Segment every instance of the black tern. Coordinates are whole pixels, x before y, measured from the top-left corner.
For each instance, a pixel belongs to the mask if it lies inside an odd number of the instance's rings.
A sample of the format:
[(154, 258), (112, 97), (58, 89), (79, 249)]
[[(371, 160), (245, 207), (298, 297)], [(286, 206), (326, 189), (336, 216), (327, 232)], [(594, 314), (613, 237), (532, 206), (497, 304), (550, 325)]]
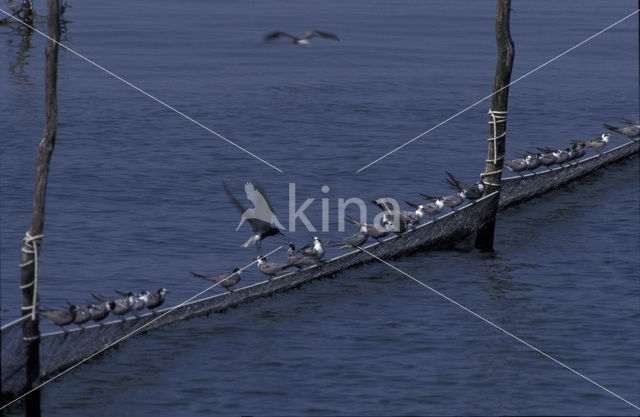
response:
[(68, 310), (41, 310), (37, 313), (47, 318), (54, 324), (61, 327), (61, 328), (66, 334), (67, 330), (62, 326), (68, 325), (73, 323), (75, 319), (77, 308), (78, 307), (74, 305), (70, 305)]
[(440, 199), (443, 202), (444, 206), (451, 208), (452, 211), (455, 211), (455, 208), (460, 205), (464, 202), (464, 191), (461, 191), (456, 194), (453, 194), (439, 197), (431, 196), (423, 194), (419, 194), (421, 198), (430, 201), (434, 202)]
[(397, 234), (405, 231), (418, 225), (425, 213), (422, 206), (417, 206), (415, 211), (410, 211), (402, 210), (397, 207), (388, 199), (384, 198), (381, 198), (375, 201), (371, 201), (371, 203), (377, 206), (384, 213), (383, 220), (385, 222), (390, 222), (393, 226), (392, 231)]
[(306, 46), (310, 45), (309, 39), (316, 37), (320, 37), (334, 40), (339, 41), (339, 37), (334, 34), (326, 32), (315, 30), (309, 30), (304, 33), (301, 37), (297, 37), (282, 31), (276, 31), (268, 34), (264, 36), (265, 41), (269, 41), (274, 40), (281, 38), (286, 38), (291, 39), (293, 44), (301, 46)]
[(278, 228), (273, 226), (270, 220), (273, 215), (273, 210), (264, 193), (259, 187), (255, 187), (257, 193), (258, 191), (268, 206), (267, 208), (260, 208), (261, 213), (254, 213), (250, 216), (246, 215), (252, 211), (246, 209), (232, 194), (226, 184), (223, 184), (225, 192), (234, 204), (240, 211), (246, 220), (250, 225), (254, 233), (242, 246), (246, 248), (256, 244), (257, 249), (261, 250), (261, 241), (267, 237), (279, 234), (285, 235)]
[(312, 255), (320, 259), (324, 256), (325, 252), (323, 245), (327, 241), (321, 241), (316, 235), (310, 244), (305, 245), (301, 248), (301, 252), (305, 255)]
[[(76, 309), (76, 313), (73, 322), (78, 325), (82, 328), (82, 326), (81, 325), (91, 320), (91, 315), (89, 310), (89, 306), (79, 306), (75, 305)], [(67, 302), (70, 306), (74, 306), (74, 305), (67, 301)]]
[(405, 201), (406, 204), (416, 209), (416, 214), (421, 218), (425, 214), (430, 215), (433, 221), (437, 220), (436, 219), (436, 215), (440, 213), (444, 207), (444, 201), (441, 197), (432, 202), (427, 204), (420, 204), (409, 202), (410, 201)]
[(218, 284), (223, 287), (229, 292), (232, 292), (231, 287), (237, 284), (241, 279), (241, 275), (242, 271), (236, 267), (230, 274), (226, 274), (215, 276), (208, 276), (197, 274), (191, 271), (191, 274), (195, 277), (206, 280)]
[(291, 263), (280, 263), (268, 262), (266, 257), (260, 256), (257, 257), (258, 269), (264, 274), (269, 276), (269, 280), (280, 272), (284, 270), (293, 266)]
[(360, 246), (367, 241), (369, 236), (366, 225), (362, 225), (359, 232), (356, 234), (348, 237), (338, 242), (330, 243), (329, 246), (344, 248), (350, 247), (354, 248)]
[(112, 309), (115, 307), (115, 302), (111, 301), (103, 301), (105, 302), (94, 303), (89, 305), (89, 312), (91, 320), (95, 322), (99, 322), (107, 317)]
[(615, 127), (607, 124), (603, 124), (603, 127), (607, 129), (626, 136), (630, 139), (634, 139), (635, 138), (640, 137), (640, 124), (637, 122), (625, 119), (622, 120), (629, 125), (628, 126), (622, 127)]
[(521, 176), (523, 175), (522, 172), (528, 170), (532, 160), (533, 159), (531, 155), (527, 155), (523, 158), (519, 158), (510, 160), (504, 160), (504, 165), (510, 170), (517, 173)]
[(475, 200), (480, 198), (483, 196), (484, 188), (484, 184), (480, 181), (472, 186), (470, 186), (462, 182), (455, 178), (452, 174), (445, 170), (445, 172), (449, 178), (444, 180), (451, 188), (456, 190), (465, 192), (465, 198), (471, 200)]
[(133, 296), (133, 303), (131, 307), (131, 312), (135, 313), (136, 312), (142, 310), (147, 307), (149, 293), (148, 291), (144, 291), (137, 295), (130, 292), (128, 293), (123, 292), (116, 290), (117, 293), (123, 297)]
[[(99, 301), (112, 301), (115, 303), (115, 307), (112, 308), (111, 314), (122, 316), (130, 312), (133, 306), (135, 297), (134, 293), (129, 293), (122, 298), (116, 299), (111, 299), (111, 298), (96, 294), (92, 294), (95, 299)], [(122, 317), (123, 322), (125, 317)]]
[(165, 288), (161, 288), (155, 293), (150, 293), (148, 297), (147, 308), (152, 310), (160, 306), (164, 303), (167, 291)]
[(387, 236), (392, 230), (392, 223), (389, 221), (385, 221), (383, 225), (363, 223), (360, 222), (350, 216), (347, 216), (346, 220), (351, 223), (355, 225), (359, 228), (365, 226), (370, 237), (376, 240)]
[(299, 269), (305, 268), (310, 266), (319, 265), (323, 263), (319, 258), (313, 255), (306, 255), (298, 251), (296, 251), (294, 243), (288, 243), (288, 262)]
[(588, 147), (594, 150), (600, 155), (600, 149), (606, 145), (609, 141), (611, 135), (607, 133), (603, 133), (600, 137), (593, 139), (585, 141), (570, 141), (573, 143), (582, 143)]

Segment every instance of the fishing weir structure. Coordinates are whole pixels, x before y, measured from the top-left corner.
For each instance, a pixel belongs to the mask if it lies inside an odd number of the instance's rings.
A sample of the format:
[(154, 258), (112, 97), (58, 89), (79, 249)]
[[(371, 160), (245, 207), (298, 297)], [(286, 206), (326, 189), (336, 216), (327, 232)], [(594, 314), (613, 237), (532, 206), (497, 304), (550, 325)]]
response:
[[(40, 375), (43, 380), (67, 369), (85, 359), (104, 350), (134, 332), (138, 334), (175, 322), (222, 311), (256, 299), (292, 289), (311, 281), (332, 276), (354, 267), (381, 259), (391, 259), (415, 253), (450, 247), (478, 231), (480, 227), (493, 220), (493, 212), (490, 208), (497, 203), (498, 209), (502, 210), (553, 190), (608, 165), (638, 154), (640, 150), (640, 140), (635, 140), (571, 164), (535, 173), (501, 179), (501, 189), (438, 218), (399, 235), (395, 235), (363, 247), (365, 251), (355, 250), (329, 260), (321, 265), (313, 266), (227, 292), (166, 308), (135, 317), (61, 331), (40, 334)], [(28, 357), (23, 347), (23, 327), (29, 320), (31, 316), (24, 316), (6, 325), (1, 328), (2, 388), (2, 398), (12, 398), (24, 393), (27, 385), (25, 369)]]

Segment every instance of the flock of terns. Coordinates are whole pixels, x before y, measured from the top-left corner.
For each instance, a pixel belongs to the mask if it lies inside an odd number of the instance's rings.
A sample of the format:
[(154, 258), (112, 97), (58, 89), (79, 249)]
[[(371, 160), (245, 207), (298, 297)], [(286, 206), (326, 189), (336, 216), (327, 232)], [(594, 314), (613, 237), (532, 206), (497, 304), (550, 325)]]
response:
[(152, 310), (160, 306), (164, 303), (167, 290), (161, 287), (155, 294), (148, 291), (143, 291), (138, 294), (131, 292), (126, 293), (115, 290), (121, 297), (115, 298), (92, 294), (96, 301), (85, 305), (78, 305), (67, 302), (70, 307), (66, 310), (39, 310), (39, 314), (47, 318), (54, 324), (60, 326), (62, 330), (66, 332), (64, 326), (74, 324), (79, 325), (82, 329), (82, 325), (90, 321), (99, 323), (111, 314), (121, 316), (124, 322), (124, 315), (131, 313), (136, 315), (136, 312), (146, 309)]
[[(418, 195), (428, 203), (404, 202), (415, 210), (401, 210), (389, 199), (381, 198), (371, 202), (383, 212), (382, 224), (369, 224), (347, 216), (346, 220), (359, 228), (358, 232), (339, 241), (330, 243), (316, 237), (298, 251), (293, 243), (289, 243), (286, 262), (270, 262), (263, 256), (257, 256), (258, 269), (270, 279), (286, 269), (293, 268), (301, 269), (324, 264), (325, 245), (342, 248), (360, 248), (370, 237), (376, 240), (386, 237), (391, 233), (401, 234), (415, 228), (425, 216), (430, 216), (435, 223), (436, 217), (446, 206), (453, 211), (466, 200), (477, 200), (483, 196), (484, 186), (481, 180), (469, 186), (445, 170), (447, 177), (445, 181), (456, 193), (437, 197), (424, 194)], [(124, 315), (147, 309), (152, 310), (164, 304), (167, 289), (161, 288), (155, 293), (144, 291), (138, 294), (118, 292), (120, 299), (94, 294), (95, 302), (85, 305), (69, 304), (68, 310), (39, 310), (39, 314), (47, 318), (66, 332), (64, 326), (72, 324), (81, 325), (91, 321), (99, 323), (111, 314), (121, 316), (124, 322)], [(517, 159), (505, 160), (504, 165), (512, 171), (521, 174), (525, 171), (533, 171), (542, 165), (550, 170), (553, 165), (562, 165), (583, 157), (589, 148), (600, 154), (600, 150), (609, 142), (611, 135), (604, 132), (600, 137), (585, 141), (572, 141), (571, 146), (564, 149), (538, 148), (538, 153), (529, 152)], [(224, 190), (254, 231), (242, 247), (255, 245), (260, 250), (261, 241), (268, 237), (280, 234), (284, 235), (272, 220), (244, 216), (253, 211), (243, 206), (224, 183)], [(231, 287), (239, 283), (243, 269), (236, 268), (229, 274), (211, 276), (191, 273), (194, 277), (215, 283), (232, 292)], [(634, 140), (640, 138), (640, 122), (621, 118), (627, 126), (619, 127), (603, 124), (605, 128)], [(316, 36), (331, 37), (335, 35), (310, 30), (299, 39), (282, 32), (275, 32), (267, 38), (291, 37), (296, 42)], [(256, 190), (271, 213), (272, 208), (263, 190), (249, 183), (244, 188)]]

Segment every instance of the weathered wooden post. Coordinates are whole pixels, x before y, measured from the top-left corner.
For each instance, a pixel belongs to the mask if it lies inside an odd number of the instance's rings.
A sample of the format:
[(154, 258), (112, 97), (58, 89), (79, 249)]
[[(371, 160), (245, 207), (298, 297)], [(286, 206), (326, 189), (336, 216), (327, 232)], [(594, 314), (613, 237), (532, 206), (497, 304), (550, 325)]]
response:
[[(45, 129), (38, 149), (33, 208), (30, 228), (26, 235), (22, 249), (21, 278), (21, 288), (23, 296), (22, 315), (31, 315), (30, 319), (25, 320), (23, 326), (23, 337), (24, 349), (27, 357), (26, 371), (27, 391), (34, 388), (40, 383), (40, 372), (39, 349), (40, 338), (38, 317), (37, 313), (38, 299), (37, 287), (38, 283), (38, 265), (37, 258), (43, 233), (44, 223), (46, 189), (50, 162), (56, 140), (57, 112), (57, 82), (58, 42), (60, 38), (59, 0), (48, 0), (48, 35), (51, 39), (48, 42), (46, 50), (45, 81)], [(40, 416), (40, 395), (39, 390), (35, 390), (25, 398), (26, 416)]]
[[(510, 81), (514, 56), (514, 45), (510, 33), (510, 8), (511, 0), (497, 0), (495, 27), (497, 50), (497, 63), (494, 81), (491, 108), (489, 112), (490, 118), (490, 133), (485, 171), (481, 176), (484, 184), (484, 196), (500, 190), (505, 150), (508, 97), (508, 85)], [(478, 231), (475, 244), (476, 248), (487, 251), (492, 250), (493, 246), (495, 226), (495, 217), (498, 206), (497, 198), (492, 206), (492, 221), (482, 226)]]

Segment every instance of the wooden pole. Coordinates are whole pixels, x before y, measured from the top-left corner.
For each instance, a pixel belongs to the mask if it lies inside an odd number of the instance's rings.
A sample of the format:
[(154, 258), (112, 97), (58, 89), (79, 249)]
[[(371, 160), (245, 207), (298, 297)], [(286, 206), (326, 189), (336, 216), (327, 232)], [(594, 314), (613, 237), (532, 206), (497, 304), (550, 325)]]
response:
[[(497, 62), (493, 88), (493, 94), (490, 113), (490, 134), (485, 171), (482, 175), (484, 186), (484, 196), (500, 190), (501, 179), (505, 152), (507, 111), (508, 103), (508, 85), (510, 81), (514, 57), (514, 44), (510, 34), (510, 8), (511, 0), (497, 0), (495, 27), (497, 50)], [(492, 220), (479, 229), (475, 244), (476, 248), (487, 251), (492, 250), (493, 246), (495, 227), (495, 217), (497, 210), (497, 199), (492, 208)]]
[[(23, 296), (22, 315), (31, 315), (31, 319), (25, 321), (23, 327), (23, 337), (24, 349), (27, 356), (26, 371), (27, 391), (35, 388), (40, 382), (39, 346), (40, 341), (39, 324), (37, 312), (37, 258), (44, 228), (45, 200), (50, 161), (54, 148), (56, 136), (57, 116), (57, 80), (58, 42), (60, 38), (59, 0), (48, 0), (48, 36), (55, 41), (49, 40), (47, 46), (45, 56), (46, 61), (45, 70), (45, 128), (38, 150), (34, 196), (31, 224), (22, 248), (21, 281), (21, 288)], [(40, 416), (40, 393), (38, 389), (26, 396), (25, 406), (26, 416)]]

